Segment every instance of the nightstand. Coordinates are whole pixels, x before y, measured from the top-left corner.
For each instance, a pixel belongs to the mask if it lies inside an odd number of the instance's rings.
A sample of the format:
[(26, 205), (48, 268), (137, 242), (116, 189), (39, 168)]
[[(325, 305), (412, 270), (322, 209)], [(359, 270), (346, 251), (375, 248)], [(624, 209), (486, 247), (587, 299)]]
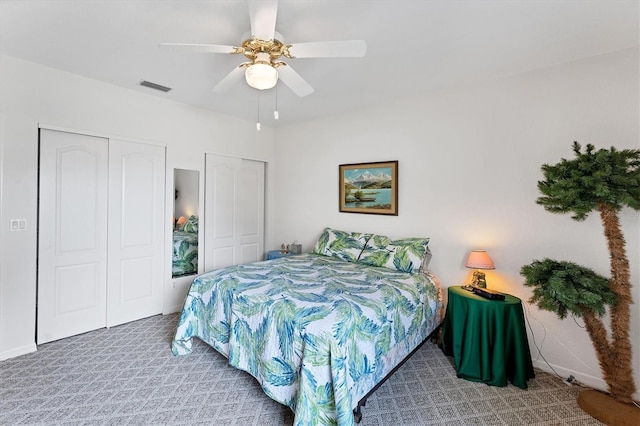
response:
[(448, 301), (442, 329), (442, 346), (446, 355), (452, 356), (458, 377), (495, 386), (506, 386), (508, 381), (521, 388), (526, 389), (528, 379), (535, 377), (526, 333), (524, 315), (520, 298), (505, 294), (505, 300), (493, 300), (481, 297), (459, 286), (448, 287)]
[(285, 253), (283, 253), (279, 250), (272, 250), (267, 253), (266, 260), (270, 260), (277, 259), (282, 257), (286, 257), (292, 255), (292, 253), (291, 252)]

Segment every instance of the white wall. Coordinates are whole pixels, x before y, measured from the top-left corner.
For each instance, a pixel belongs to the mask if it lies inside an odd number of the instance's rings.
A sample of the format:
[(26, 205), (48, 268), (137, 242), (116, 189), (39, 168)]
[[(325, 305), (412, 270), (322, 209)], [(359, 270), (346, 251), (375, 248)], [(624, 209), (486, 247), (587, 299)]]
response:
[(177, 169), (174, 172), (174, 189), (178, 191), (178, 198), (174, 200), (174, 219), (177, 220), (182, 216), (189, 219), (189, 216), (194, 215), (199, 216), (199, 198), (200, 192), (199, 173), (193, 170)]
[[(571, 145), (574, 140), (599, 147), (640, 148), (639, 121), (639, 84), (638, 49), (631, 49), (493, 82), (484, 86), (424, 94), (340, 116), (277, 129), (277, 217), (287, 218), (276, 223), (275, 241), (301, 241), (304, 251), (310, 251), (325, 226), (352, 231), (374, 232), (395, 237), (430, 236), (434, 270), (446, 286), (467, 283), (471, 273), (463, 264), (470, 248), (487, 248), (498, 269), (487, 272), (488, 287), (528, 299), (532, 293), (519, 274), (521, 266), (544, 257), (575, 261), (609, 277), (608, 252), (597, 212), (579, 224), (566, 215), (552, 215), (534, 202), (539, 195), (536, 184), (542, 177), (540, 165), (572, 157)], [(535, 365), (549, 371), (534, 345), (533, 336), (547, 361), (565, 378), (571, 373), (579, 380), (596, 387), (605, 387), (594, 351), (580, 319), (559, 320), (554, 315), (524, 303), (533, 333), (529, 342)], [(399, 213), (398, 217), (338, 213), (338, 164), (399, 159)], [(639, 214), (628, 209), (620, 213), (632, 270), (633, 296), (632, 338), (636, 384), (640, 387), (640, 349)]]
[[(171, 220), (173, 213), (173, 168), (200, 170), (200, 189), (204, 181), (204, 153), (209, 152), (258, 159), (269, 163), (268, 170), (274, 170), (274, 131), (264, 126), (261, 132), (256, 132), (255, 124), (132, 91), (9, 57), (0, 55), (0, 113), (2, 128), (0, 135), (2, 149), (1, 170), (0, 257), (0, 360), (35, 350), (36, 254), (38, 126), (42, 124), (164, 145), (167, 149), (166, 200), (166, 223), (165, 313), (179, 308), (189, 284), (188, 280), (171, 280)], [(10, 219), (27, 219), (27, 230), (22, 232), (9, 232)], [(270, 241), (270, 215), (267, 210), (266, 242)], [(266, 197), (270, 197), (271, 189), (268, 185)], [(267, 182), (273, 181), (267, 174)]]

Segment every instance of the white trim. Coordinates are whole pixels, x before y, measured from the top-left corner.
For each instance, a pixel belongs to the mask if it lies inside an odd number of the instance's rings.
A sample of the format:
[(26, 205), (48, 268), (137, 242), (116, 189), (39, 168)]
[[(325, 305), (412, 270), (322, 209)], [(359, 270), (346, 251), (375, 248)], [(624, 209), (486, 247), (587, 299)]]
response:
[[(239, 154), (235, 154), (223, 153), (211, 151), (205, 151), (205, 158), (207, 154), (226, 157), (233, 158), (248, 160), (262, 162), (266, 164), (267, 164), (273, 161), (255, 157), (251, 157)], [(206, 164), (206, 160), (205, 159), (205, 164)]]
[[(565, 382), (570, 375), (573, 375), (576, 381), (581, 385), (606, 392), (608, 392), (608, 386), (605, 381), (601, 378), (582, 373), (556, 365), (551, 365), (555, 371), (551, 370), (550, 366), (542, 360), (538, 359), (539, 360), (533, 360), (534, 367), (546, 372), (554, 375), (559, 374)], [(633, 395), (634, 400), (640, 400), (640, 388)]]
[(44, 123), (38, 123), (38, 128), (69, 133), (80, 134), (90, 136), (98, 137), (107, 139), (118, 140), (157, 146), (166, 147), (166, 143), (156, 141), (152, 141), (126, 137), (103, 133), (88, 130), (84, 129), (78, 129), (46, 124)]
[(176, 313), (181, 313), (184, 307), (184, 304), (177, 304), (179, 305), (175, 305), (167, 307), (163, 310), (162, 315), (168, 315)]
[(576, 381), (585, 386), (604, 391), (608, 391), (608, 386), (602, 378), (575, 371), (561, 366), (555, 365), (550, 366), (542, 360), (538, 359), (539, 360), (533, 360), (534, 367), (551, 374), (556, 375), (556, 373), (561, 376), (562, 379), (566, 381), (570, 375), (574, 377)]
[(35, 343), (33, 343), (28, 345), (12, 349), (8, 351), (0, 352), (0, 361), (1, 361), (19, 356), (30, 353), (36, 352), (37, 350)]

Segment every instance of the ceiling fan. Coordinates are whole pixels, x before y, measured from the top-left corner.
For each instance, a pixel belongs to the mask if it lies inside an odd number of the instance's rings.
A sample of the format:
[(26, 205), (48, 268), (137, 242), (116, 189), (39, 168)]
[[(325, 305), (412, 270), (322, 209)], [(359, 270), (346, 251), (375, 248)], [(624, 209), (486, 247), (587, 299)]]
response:
[(202, 52), (231, 54), (236, 55), (241, 54), (250, 60), (237, 66), (213, 88), (213, 92), (221, 92), (228, 89), (239, 81), (244, 73), (247, 84), (255, 89), (262, 90), (273, 88), (280, 79), (285, 84), (296, 94), (301, 97), (311, 94), (314, 89), (288, 64), (280, 60), (282, 57), (290, 59), (297, 58), (344, 57), (361, 57), (365, 55), (366, 49), (366, 43), (362, 40), (332, 41), (285, 44), (279, 40), (283, 37), (275, 31), (278, 5), (278, 0), (249, 0), (249, 10), (251, 30), (251, 37), (243, 41), (240, 46), (232, 46), (208, 44), (160, 43), (161, 47), (185, 49)]

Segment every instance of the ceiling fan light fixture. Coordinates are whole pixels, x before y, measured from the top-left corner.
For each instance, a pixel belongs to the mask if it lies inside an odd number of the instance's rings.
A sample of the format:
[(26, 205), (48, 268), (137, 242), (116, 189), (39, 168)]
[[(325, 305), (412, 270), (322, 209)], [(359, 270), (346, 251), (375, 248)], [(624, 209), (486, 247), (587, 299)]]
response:
[(273, 88), (276, 84), (278, 80), (278, 73), (276, 69), (268, 63), (260, 62), (256, 62), (245, 69), (245, 78), (248, 85), (259, 90), (264, 90)]
[[(301, 98), (314, 92), (313, 88), (292, 68), (286, 63), (278, 59), (287, 58), (363, 57), (366, 51), (366, 44), (364, 40), (327, 41), (284, 44), (282, 35), (275, 30), (278, 5), (278, 0), (249, 0), (249, 17), (251, 32), (246, 34), (240, 46), (209, 44), (175, 43), (161, 43), (161, 47), (188, 48), (195, 51), (239, 55), (246, 57), (248, 61), (233, 68), (211, 91), (216, 92), (222, 92), (241, 80), (243, 72), (247, 83), (251, 87), (262, 91), (276, 87), (279, 79)], [(274, 113), (275, 120), (278, 114)]]

